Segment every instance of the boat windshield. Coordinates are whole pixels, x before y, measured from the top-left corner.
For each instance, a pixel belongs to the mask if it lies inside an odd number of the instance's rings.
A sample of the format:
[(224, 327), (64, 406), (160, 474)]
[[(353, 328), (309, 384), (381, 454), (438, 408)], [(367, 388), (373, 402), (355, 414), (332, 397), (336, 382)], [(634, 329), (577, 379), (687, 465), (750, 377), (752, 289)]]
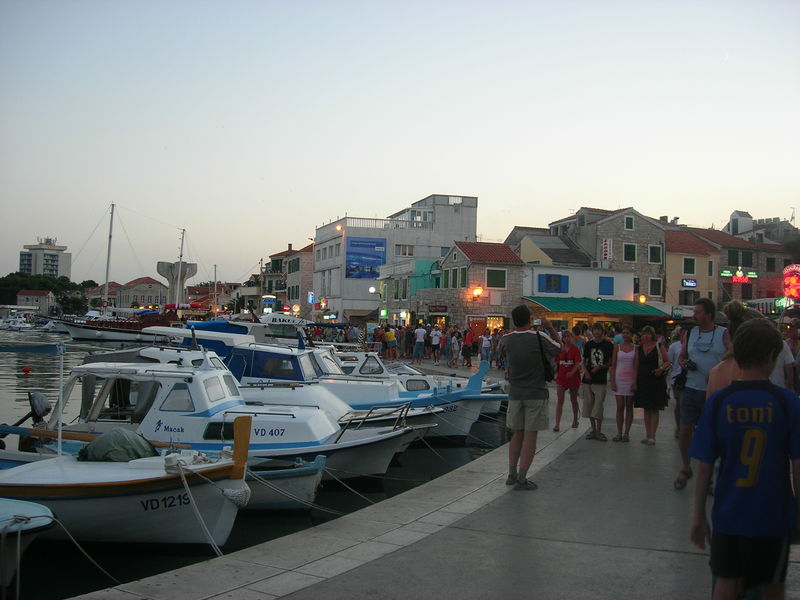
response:
[(385, 365), (388, 371), (394, 374), (422, 375), (425, 374), (424, 373), (410, 365), (405, 363), (399, 362), (390, 362)]
[(312, 379), (318, 377), (324, 373), (317, 361), (313, 359), (312, 355), (309, 353), (305, 353), (298, 356), (304, 379)]
[(345, 373), (333, 357), (328, 354), (313, 354), (315, 355), (310, 355), (320, 372), (329, 375), (344, 375)]

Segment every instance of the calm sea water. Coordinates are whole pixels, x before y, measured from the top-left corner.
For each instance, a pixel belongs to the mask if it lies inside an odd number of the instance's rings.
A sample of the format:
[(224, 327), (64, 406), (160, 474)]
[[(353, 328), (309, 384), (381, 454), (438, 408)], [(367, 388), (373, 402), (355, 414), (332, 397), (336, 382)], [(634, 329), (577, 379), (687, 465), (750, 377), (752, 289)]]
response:
[[(464, 446), (433, 445), (411, 448), (402, 454), (383, 479), (362, 479), (349, 484), (373, 503), (403, 492), (466, 463), (506, 441), (504, 428), (494, 420), (489, 419), (474, 424), (472, 436)], [(22, 599), (53, 600), (70, 597), (114, 585), (70, 544), (37, 540), (25, 555), (21, 571)], [(0, 353), (0, 423), (13, 423), (29, 412), (27, 392), (40, 391), (54, 404), (58, 397), (60, 356), (23, 353)], [(199, 546), (85, 544), (84, 548), (105, 569), (120, 581), (130, 581), (204, 560), (213, 556), (209, 548)], [(229, 540), (222, 550), (227, 553), (313, 526), (337, 517), (324, 511), (315, 509), (307, 511), (241, 511)], [(103, 347), (72, 344), (68, 337), (57, 334), (0, 331), (0, 345), (12, 342), (41, 343), (66, 343), (68, 352), (64, 355), (65, 377), (71, 367), (80, 363), (88, 352)], [(326, 482), (317, 495), (317, 505), (346, 514), (364, 507), (370, 503), (339, 485)], [(78, 402), (74, 398), (64, 415), (65, 422), (73, 418)], [(6, 440), (9, 448), (16, 448), (17, 439), (11, 435)], [(23, 367), (29, 367), (29, 375), (23, 377)]]

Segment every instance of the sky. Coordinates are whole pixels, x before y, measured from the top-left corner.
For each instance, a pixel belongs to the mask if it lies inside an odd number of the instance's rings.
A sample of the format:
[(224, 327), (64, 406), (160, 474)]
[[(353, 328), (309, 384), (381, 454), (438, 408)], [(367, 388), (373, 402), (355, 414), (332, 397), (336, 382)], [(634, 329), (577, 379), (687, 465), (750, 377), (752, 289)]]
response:
[(415, 1), (0, 0), (0, 197), (5, 217), (0, 225), (0, 276), (17, 270), (20, 249), (42, 237), (54, 237), (73, 254), (72, 280), (104, 280), (109, 206), (116, 204), (110, 278), (123, 283), (143, 275), (156, 276), (155, 262), (179, 259), (181, 228), (186, 230), (183, 259), (198, 263), (198, 274), (189, 284), (212, 279), (243, 282), (271, 253), (308, 244), (318, 226), (342, 216), (385, 217), (431, 194), (479, 196), (478, 239), (501, 242), (515, 225), (544, 226), (585, 206), (613, 209), (630, 206), (649, 216), (678, 216), (682, 224), (721, 228), (733, 210), (747, 210), (755, 217), (790, 217), (800, 197), (800, 1), (677, 0)]

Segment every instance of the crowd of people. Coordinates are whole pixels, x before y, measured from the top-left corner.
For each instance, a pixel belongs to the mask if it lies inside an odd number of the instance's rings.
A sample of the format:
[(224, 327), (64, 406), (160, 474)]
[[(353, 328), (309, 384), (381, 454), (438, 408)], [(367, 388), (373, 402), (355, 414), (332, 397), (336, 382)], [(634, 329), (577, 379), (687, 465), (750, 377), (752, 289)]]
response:
[[(554, 432), (559, 430), (566, 394), (572, 404), (572, 427), (578, 427), (581, 414), (591, 422), (586, 439), (608, 441), (602, 430), (605, 389), (609, 384), (616, 400), (616, 442), (629, 442), (634, 408), (642, 408), (645, 432), (641, 443), (655, 446), (660, 414), (673, 396), (681, 467), (672, 485), (682, 491), (694, 474), (690, 459), (696, 459), (698, 466), (690, 540), (701, 548), (710, 543), (714, 599), (755, 598), (783, 598), (790, 540), (797, 533), (798, 497), (795, 491), (800, 478), (800, 404), (796, 393), (800, 370), (800, 321), (794, 320), (780, 329), (758, 311), (734, 301), (725, 305), (726, 326), (717, 325), (715, 304), (703, 297), (694, 305), (693, 324), (673, 331), (670, 345), (648, 325), (637, 332), (626, 326), (606, 330), (600, 322), (590, 326), (591, 338), (581, 329), (558, 332), (544, 318), (538, 327), (530, 322), (530, 311), (523, 305), (511, 312), (515, 329), (499, 341), (508, 363), (509, 398), (507, 426), (513, 433), (509, 448), (509, 470), (506, 484), (525, 491), (538, 488), (526, 477), (535, 453), (537, 432), (549, 427), (547, 383), (554, 374), (557, 393)], [(705, 509), (712, 491), (714, 497), (710, 524)], [(577, 395), (583, 386), (583, 411), (579, 413)], [(555, 374), (546, 361), (555, 361)]]

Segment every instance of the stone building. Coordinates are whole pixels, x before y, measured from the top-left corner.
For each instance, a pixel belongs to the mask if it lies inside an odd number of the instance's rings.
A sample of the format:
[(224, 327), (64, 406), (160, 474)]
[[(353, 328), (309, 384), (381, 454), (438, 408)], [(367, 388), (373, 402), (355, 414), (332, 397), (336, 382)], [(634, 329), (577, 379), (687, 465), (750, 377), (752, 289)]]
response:
[(670, 223), (648, 217), (631, 208), (609, 211), (601, 209), (582, 207), (572, 216), (550, 223), (549, 228), (554, 235), (565, 235), (581, 249), (592, 258), (591, 268), (632, 271), (634, 275), (634, 294), (645, 294), (648, 299), (659, 301), (664, 299), (664, 231), (669, 228), (677, 228), (677, 220)]
[(483, 333), (485, 328), (508, 327), (511, 310), (521, 303), (524, 262), (505, 243), (468, 242), (457, 241), (439, 262), (439, 287), (418, 290), (416, 297), (411, 299), (411, 322), (437, 323), (443, 326), (455, 325), (462, 329), (468, 327), (477, 333)]

